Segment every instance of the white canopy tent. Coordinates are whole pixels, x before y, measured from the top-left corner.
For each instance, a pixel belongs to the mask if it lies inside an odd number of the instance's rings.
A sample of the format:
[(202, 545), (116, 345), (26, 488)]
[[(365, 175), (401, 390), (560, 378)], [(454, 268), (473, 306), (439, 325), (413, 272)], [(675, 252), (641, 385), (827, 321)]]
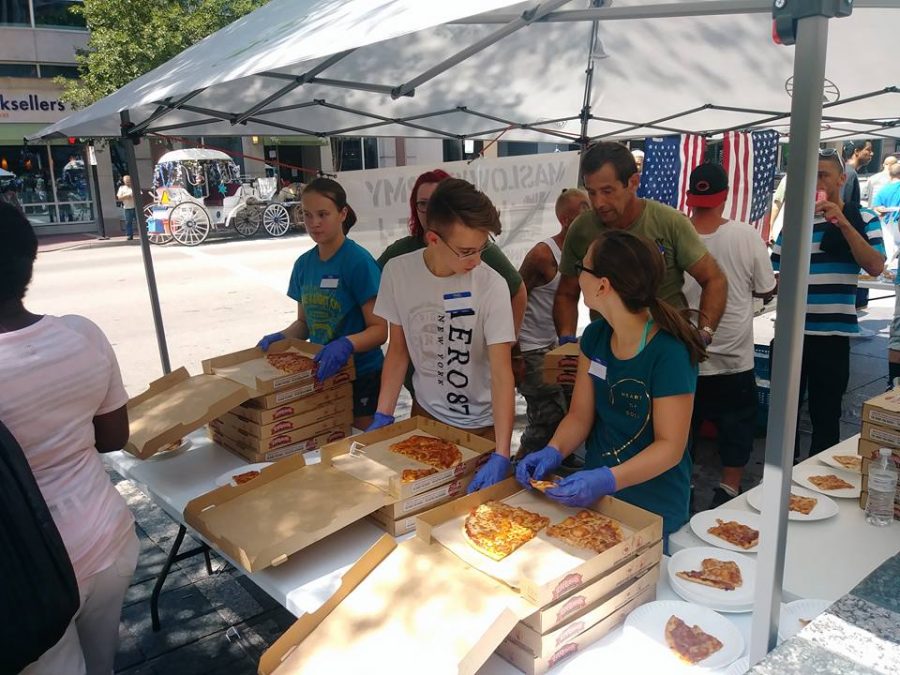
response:
[[(797, 22), (797, 48), (774, 45), (771, 38), (772, 2), (765, 0), (648, 1), (644, 0), (549, 0), (513, 4), (499, 0), (459, 0), (448, 4), (405, 0), (274, 0), (97, 103), (37, 133), (32, 141), (63, 136), (138, 138), (145, 134), (238, 135), (272, 134), (414, 136), (453, 138), (494, 138), (577, 142), (691, 132), (713, 135), (729, 129), (774, 127), (788, 133), (793, 148), (785, 219), (808, 225), (785, 230), (776, 332), (781, 356), (774, 372), (764, 478), (764, 507), (751, 658), (755, 663), (775, 644), (785, 546), (787, 503), (793, 452), (817, 149), (818, 141), (863, 135), (897, 137), (900, 126), (900, 78), (891, 51), (900, 17), (900, 0), (857, 0), (852, 16), (835, 21), (826, 18), (840, 0), (774, 0), (774, 5), (805, 5), (819, 8)], [(147, 235), (142, 232), (142, 243), (163, 367), (169, 369)], [(137, 177), (133, 148), (126, 142), (133, 178)]]

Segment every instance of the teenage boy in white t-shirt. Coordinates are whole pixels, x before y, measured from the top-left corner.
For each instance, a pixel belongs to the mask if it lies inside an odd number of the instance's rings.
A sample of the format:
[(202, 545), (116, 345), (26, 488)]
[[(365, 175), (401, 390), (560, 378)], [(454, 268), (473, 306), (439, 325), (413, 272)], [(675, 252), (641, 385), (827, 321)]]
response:
[(410, 362), (415, 370), (413, 381), (416, 398), (413, 415), (423, 415), (496, 441), (496, 450), (469, 485), (470, 492), (492, 485), (509, 475), (515, 392), (510, 350), (516, 339), (508, 287), (500, 275), (481, 261), (480, 254), (501, 231), (500, 216), (488, 197), (464, 180), (450, 178), (440, 183), (428, 202), (426, 248), (391, 259), (384, 268), (373, 313), (389, 321), (389, 346), (382, 373), (381, 388), (375, 420), (368, 430), (391, 424), (399, 393)]
[[(701, 239), (724, 273), (728, 282), (727, 304), (711, 343), (707, 348), (708, 359), (700, 364), (692, 424), (695, 439), (702, 420), (708, 420), (716, 424), (718, 448), (723, 467), (720, 485), (715, 489), (710, 508), (714, 508), (740, 494), (743, 472), (752, 451), (757, 412), (757, 394), (754, 368), (753, 297), (771, 298), (777, 286), (767, 249), (759, 233), (749, 224), (728, 220), (722, 216), (728, 193), (728, 175), (720, 164), (706, 163), (695, 168), (690, 177), (687, 204), (693, 209), (691, 219)], [(699, 308), (700, 287), (686, 275), (684, 292), (691, 309)]]

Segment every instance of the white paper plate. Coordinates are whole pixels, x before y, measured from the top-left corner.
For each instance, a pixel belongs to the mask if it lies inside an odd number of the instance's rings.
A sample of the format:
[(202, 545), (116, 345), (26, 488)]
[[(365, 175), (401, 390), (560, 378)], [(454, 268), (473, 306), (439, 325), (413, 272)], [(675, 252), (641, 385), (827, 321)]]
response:
[[(756, 563), (752, 557), (739, 553), (712, 547), (695, 547), (681, 550), (673, 555), (668, 564), (668, 576), (673, 590), (685, 600), (699, 604), (721, 612), (747, 612), (753, 609)], [(724, 590), (686, 580), (677, 576), (677, 572), (702, 569), (702, 561), (707, 558), (736, 562), (740, 569), (743, 582), (741, 586), (732, 591)]]
[(665, 626), (671, 616), (675, 615), (689, 626), (697, 625), (705, 632), (715, 637), (723, 643), (722, 648), (697, 664), (692, 668), (709, 669), (726, 668), (742, 655), (744, 648), (744, 640), (737, 628), (727, 619), (708, 608), (681, 601), (655, 601), (641, 606), (632, 611), (625, 621), (623, 635), (630, 643), (635, 659), (633, 672), (670, 672), (692, 667), (680, 659), (668, 646), (665, 639)]
[(215, 483), (220, 487), (228, 485), (236, 486), (237, 484), (232, 479), (233, 476), (253, 470), (256, 471), (261, 471), (272, 464), (272, 462), (262, 462), (241, 466), (226, 472), (216, 478)]
[[(805, 521), (813, 521), (826, 519), (837, 515), (839, 511), (837, 503), (823, 494), (795, 485), (791, 487), (791, 493), (798, 496), (815, 498), (817, 502), (811, 512), (807, 515), (794, 511), (788, 511), (788, 520)], [(748, 504), (753, 508), (761, 512), (762, 507), (763, 492), (761, 484), (746, 493)]]
[(170, 450), (166, 450), (158, 451), (146, 460), (144, 461), (160, 460), (181, 454), (192, 446), (192, 441), (188, 438), (184, 438), (181, 443), (181, 444)]
[[(848, 498), (855, 499), (859, 498), (861, 491), (861, 475), (852, 473), (843, 469), (827, 468), (819, 466), (809, 465), (804, 466), (800, 465), (793, 468), (792, 478), (795, 483), (821, 494), (836, 498)], [(813, 476), (824, 476), (826, 475), (835, 475), (853, 485), (854, 487), (834, 490), (823, 490), (819, 488), (808, 479)]]
[(859, 457), (861, 462), (862, 457), (852, 450), (848, 451), (839, 445), (825, 450), (814, 456), (820, 461), (829, 466), (853, 473), (861, 473), (861, 463), (859, 468), (855, 469), (849, 469), (835, 459), (835, 455), (847, 455)]
[(758, 544), (748, 549), (744, 549), (728, 542), (708, 532), (709, 529), (717, 524), (717, 518), (726, 521), (736, 521), (757, 530), (760, 530), (760, 519), (758, 514), (753, 512), (719, 508), (717, 509), (699, 512), (692, 517), (690, 522), (693, 532), (700, 538), (711, 545), (728, 550), (744, 553), (755, 553), (758, 549)]
[(802, 599), (783, 605), (780, 614), (778, 634), (779, 639), (783, 641), (792, 637), (804, 627), (801, 621), (810, 621), (826, 610), (832, 603), (826, 600), (816, 599)]
[(729, 666), (726, 670), (723, 671), (723, 675), (745, 675), (750, 669), (749, 657), (744, 656), (740, 658)]

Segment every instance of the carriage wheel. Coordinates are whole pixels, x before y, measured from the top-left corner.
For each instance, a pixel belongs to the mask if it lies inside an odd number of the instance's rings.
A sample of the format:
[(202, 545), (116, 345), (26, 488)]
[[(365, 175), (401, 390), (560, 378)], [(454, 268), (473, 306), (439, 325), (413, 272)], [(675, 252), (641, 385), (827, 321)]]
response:
[(244, 205), (237, 207), (232, 215), (232, 223), (237, 233), (244, 237), (251, 237), (257, 233), (260, 227), (261, 219), (261, 214), (258, 208), (244, 204)]
[(287, 233), (290, 227), (290, 218), (287, 209), (281, 204), (276, 203), (268, 206), (263, 213), (263, 226), (270, 236), (279, 237)]
[(306, 232), (305, 224), (303, 216), (303, 209), (301, 204), (297, 204), (291, 208), (292, 225), (301, 232)]
[(149, 230), (149, 221), (152, 216), (153, 208), (150, 204), (143, 208), (143, 213), (145, 221), (145, 225), (148, 229), (148, 239), (151, 244), (162, 245), (167, 244), (173, 240), (172, 234), (167, 233), (151, 233)]
[(172, 235), (176, 241), (185, 246), (195, 246), (203, 242), (208, 236), (211, 225), (209, 216), (204, 207), (192, 202), (183, 202), (172, 209), (170, 216), (170, 226)]

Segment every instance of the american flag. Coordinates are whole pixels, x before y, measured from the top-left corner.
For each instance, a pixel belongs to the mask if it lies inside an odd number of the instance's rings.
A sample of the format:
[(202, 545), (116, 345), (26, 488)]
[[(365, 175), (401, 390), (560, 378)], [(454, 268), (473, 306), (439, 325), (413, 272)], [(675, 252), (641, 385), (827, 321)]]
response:
[(706, 139), (698, 135), (682, 135), (648, 139), (644, 147), (645, 156), (638, 195), (678, 208), (687, 213), (686, 198), (690, 174), (695, 167), (703, 162), (706, 149)]
[(729, 219), (750, 223), (758, 228), (769, 209), (777, 158), (779, 132), (772, 130), (748, 132), (726, 132), (723, 143), (723, 165), (728, 174), (730, 190), (723, 215)]

